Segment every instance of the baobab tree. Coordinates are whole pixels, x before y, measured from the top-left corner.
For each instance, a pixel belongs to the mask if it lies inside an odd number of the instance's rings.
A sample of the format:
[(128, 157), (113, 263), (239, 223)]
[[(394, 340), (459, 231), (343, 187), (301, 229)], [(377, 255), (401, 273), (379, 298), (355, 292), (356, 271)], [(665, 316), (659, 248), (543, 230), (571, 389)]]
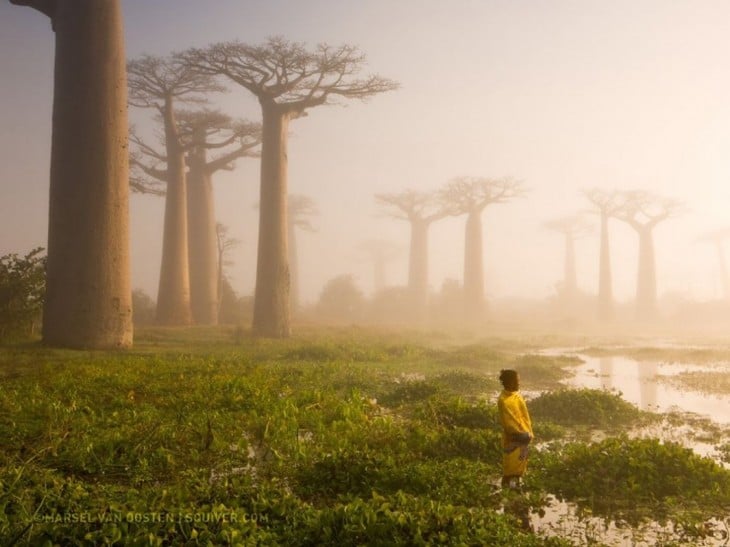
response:
[(164, 325), (187, 325), (191, 323), (189, 265), (187, 232), (187, 208), (185, 152), (189, 145), (184, 142), (176, 119), (175, 104), (181, 102), (200, 103), (205, 101), (203, 94), (224, 90), (208, 76), (194, 71), (173, 59), (167, 59), (146, 55), (128, 63), (127, 68), (129, 76), (129, 103), (136, 107), (153, 109), (159, 114), (164, 130), (165, 153), (161, 154), (134, 135), (133, 140), (140, 152), (162, 164), (164, 168), (142, 168), (149, 176), (158, 176), (162, 170), (165, 174), (166, 190), (162, 256), (157, 303), (157, 322)]
[(703, 234), (696, 239), (700, 242), (707, 242), (712, 243), (715, 248), (718, 261), (723, 298), (726, 301), (730, 301), (730, 278), (728, 271), (725, 255), (724, 245), (726, 240), (730, 238), (730, 228), (726, 228)]
[(440, 199), (453, 216), (466, 214), (463, 292), (465, 300), (465, 310), (468, 319), (478, 319), (483, 315), (485, 307), (482, 231), (481, 215), (486, 207), (492, 204), (503, 203), (524, 195), (525, 191), (521, 182), (510, 178), (457, 177), (451, 180), (440, 193)]
[(374, 293), (378, 293), (384, 289), (386, 285), (386, 279), (385, 272), (387, 263), (392, 261), (400, 255), (402, 251), (401, 247), (391, 241), (382, 239), (372, 239), (363, 241), (359, 244), (358, 248), (368, 255), (368, 259), (373, 263), (373, 283)]
[[(289, 292), (290, 302), (290, 310), (296, 312), (300, 305), (300, 298), (299, 263), (297, 237), (297, 229), (309, 232), (316, 232), (315, 228), (311, 221), (312, 217), (317, 216), (319, 212), (313, 200), (307, 196), (298, 194), (289, 194), (287, 201), (287, 244), (290, 275), (290, 288)], [(255, 209), (260, 210), (260, 204), (256, 203)]]
[(291, 310), (296, 312), (300, 305), (299, 257), (298, 256), (297, 237), (296, 233), (297, 229), (309, 232), (315, 232), (316, 230), (310, 219), (320, 213), (317, 209), (313, 200), (307, 196), (298, 194), (289, 194), (288, 199), (288, 246), (290, 270), (290, 302)]
[(612, 278), (608, 227), (609, 219), (615, 216), (622, 209), (624, 196), (616, 191), (606, 191), (599, 189), (585, 190), (584, 195), (594, 207), (594, 211), (600, 216), (600, 239), (599, 262), (598, 301), (598, 319), (604, 321), (611, 320), (614, 315), (614, 308), (612, 288)]
[[(218, 268), (216, 260), (216, 224), (213, 197), (212, 177), (218, 170), (233, 170), (236, 159), (247, 156), (258, 157), (258, 153), (254, 150), (260, 143), (260, 124), (242, 120), (234, 120), (219, 111), (205, 110), (194, 111), (178, 110), (176, 115), (180, 140), (188, 170), (186, 174), (187, 230), (188, 261), (192, 319), (196, 324), (215, 325), (218, 321)], [(142, 142), (133, 130), (131, 140), (139, 148), (130, 155), (133, 171), (129, 181), (133, 191), (146, 194), (165, 195), (165, 191), (159, 186), (168, 180), (168, 170), (155, 164), (165, 160), (167, 156)], [(208, 150), (217, 150), (215, 157), (208, 158)], [(147, 163), (139, 158), (151, 159), (153, 163)]]
[[(241, 120), (237, 121), (218, 111), (203, 110), (199, 111), (180, 111), (178, 115), (180, 130), (188, 151), (186, 161), (189, 168), (186, 181), (187, 195), (188, 246), (190, 287), (190, 301), (193, 320), (196, 324), (213, 325), (218, 323), (219, 296), (216, 226), (213, 195), (212, 177), (217, 171), (233, 169), (235, 160), (247, 156), (258, 156), (254, 149), (260, 144), (261, 124)], [(214, 156), (208, 157), (208, 150), (219, 151)]]
[(333, 98), (362, 99), (397, 88), (397, 83), (376, 75), (359, 78), (358, 74), (364, 66), (365, 57), (356, 47), (349, 45), (334, 47), (322, 44), (309, 52), (302, 44), (290, 42), (280, 37), (273, 37), (261, 46), (254, 46), (239, 42), (217, 43), (205, 49), (190, 49), (179, 56), (188, 67), (203, 75), (224, 77), (243, 87), (257, 98), (262, 110), (262, 136), (259, 232), (253, 326), (254, 335), (270, 337), (286, 337), (290, 335), (290, 278), (287, 243), (287, 150), (289, 121), (305, 115), (310, 108), (331, 103)]
[(395, 219), (407, 221), (410, 226), (410, 239), (408, 287), (413, 296), (416, 311), (421, 311), (426, 303), (428, 291), (428, 230), (432, 223), (447, 216), (449, 212), (438, 199), (435, 193), (418, 192), (410, 189), (396, 194), (375, 194), (375, 202), (384, 208), (385, 214)]
[(218, 222), (215, 227), (217, 258), (217, 289), (218, 307), (217, 314), (220, 315), (223, 293), (223, 286), (226, 280), (224, 267), (234, 264), (228, 257), (231, 251), (240, 244), (240, 239), (229, 237), (229, 228), (225, 224)]
[(644, 191), (629, 191), (622, 194), (623, 206), (616, 214), (617, 218), (625, 222), (635, 230), (639, 237), (639, 254), (636, 296), (636, 308), (637, 318), (644, 320), (652, 319), (656, 314), (657, 289), (656, 284), (656, 269), (653, 236), (653, 230), (661, 222), (679, 213), (682, 207), (677, 200), (658, 197)]
[(29, 6), (48, 16), (55, 34), (55, 60), (50, 182), (46, 296), (43, 313), (43, 339), (46, 344), (80, 348), (109, 348), (130, 346), (133, 342), (129, 250), (128, 176), (126, 78), (122, 12), (118, 0), (10, 0), (14, 4)]
[(593, 228), (582, 216), (576, 215), (556, 219), (543, 223), (547, 229), (555, 231), (563, 235), (565, 243), (564, 271), (562, 296), (565, 304), (569, 306), (573, 305), (578, 294), (575, 253), (575, 239), (591, 232)]

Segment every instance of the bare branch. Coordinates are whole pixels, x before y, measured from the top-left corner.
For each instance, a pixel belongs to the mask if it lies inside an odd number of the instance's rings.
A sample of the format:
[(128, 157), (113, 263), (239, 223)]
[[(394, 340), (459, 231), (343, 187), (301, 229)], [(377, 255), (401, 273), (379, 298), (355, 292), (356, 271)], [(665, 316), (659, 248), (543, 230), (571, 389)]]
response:
[(611, 217), (615, 216), (624, 206), (625, 197), (618, 191), (608, 191), (596, 188), (581, 191), (582, 193), (596, 208), (598, 213)]
[[(167, 162), (167, 156), (148, 145), (140, 138), (136, 132), (134, 127), (131, 127), (129, 135), (129, 141), (138, 148), (138, 151), (142, 154), (155, 160), (158, 162)], [(132, 155), (134, 159), (139, 160), (138, 155), (135, 150)]]
[(449, 215), (449, 210), (445, 208), (435, 193), (426, 193), (409, 189), (398, 194), (377, 194), (374, 196), (377, 203), (383, 208), (386, 215), (396, 219), (412, 222), (424, 222), (429, 224), (444, 217)]
[(669, 218), (677, 216), (686, 210), (686, 206), (678, 200), (657, 196), (642, 190), (634, 190), (621, 193), (622, 201), (622, 206), (614, 215), (631, 226), (636, 230), (640, 231), (654, 228), (657, 224)]
[(522, 182), (508, 177), (496, 179), (477, 177), (462, 177), (453, 178), (439, 193), (439, 198), (451, 215), (459, 215), (481, 211), (490, 204), (507, 202), (515, 198), (524, 196), (526, 192)]
[(307, 108), (329, 103), (331, 97), (337, 97), (365, 99), (373, 95), (399, 88), (396, 82), (376, 75), (360, 78), (355, 77), (365, 65), (365, 57), (355, 46), (345, 45), (334, 48), (321, 43), (313, 52), (307, 51), (303, 44), (289, 41), (281, 37), (271, 37), (261, 46), (252, 46), (239, 41), (216, 43), (205, 49), (193, 49), (177, 54), (176, 58), (194, 71), (207, 76), (222, 75), (242, 86), (259, 98), (261, 104), (274, 104), (283, 108), (294, 117), (301, 115)]
[[(208, 109), (197, 111), (182, 110), (178, 112), (178, 125), (182, 139), (186, 144), (186, 148), (194, 150), (188, 161), (206, 162), (200, 167), (211, 173), (223, 169), (233, 169), (232, 162), (241, 157), (258, 155), (252, 150), (261, 144), (261, 124), (243, 120), (234, 120), (229, 116), (218, 111)], [(211, 160), (206, 160), (204, 150), (211, 149), (222, 150), (221, 154)]]
[(558, 218), (548, 221), (544, 223), (545, 228), (559, 232), (559, 233), (573, 237), (579, 237), (594, 233), (594, 226), (590, 223), (581, 215), (575, 215)]
[(152, 180), (142, 175), (136, 168), (136, 164), (132, 166), (129, 177), (129, 182), (131, 190), (135, 193), (148, 194), (156, 196), (164, 196), (166, 193), (165, 188), (166, 184), (162, 183), (157, 180)]
[(189, 102), (198, 103), (207, 101), (202, 95), (213, 92), (221, 92), (227, 90), (210, 76), (201, 73), (192, 69), (175, 58), (165, 58), (148, 55), (144, 55), (139, 58), (128, 62), (127, 67), (129, 95), (129, 102), (134, 106), (160, 108), (160, 104), (168, 101)]

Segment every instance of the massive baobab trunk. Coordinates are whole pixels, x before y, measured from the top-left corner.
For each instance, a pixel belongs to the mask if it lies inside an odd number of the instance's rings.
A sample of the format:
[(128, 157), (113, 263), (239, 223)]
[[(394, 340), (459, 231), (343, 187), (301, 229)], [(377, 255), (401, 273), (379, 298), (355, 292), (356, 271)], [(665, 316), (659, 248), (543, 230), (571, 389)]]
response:
[(643, 227), (639, 232), (639, 260), (637, 282), (636, 304), (637, 306), (637, 317), (641, 319), (652, 319), (656, 314), (656, 284), (655, 261), (652, 227)]
[(600, 244), (599, 271), (598, 306), (598, 318), (605, 321), (613, 318), (614, 313), (613, 306), (612, 283), (609, 240), (608, 229), (608, 213), (604, 210), (601, 211)]
[(187, 217), (187, 198), (184, 149), (180, 146), (175, 117), (171, 101), (166, 101), (163, 115), (165, 128), (168, 178), (165, 206), (162, 258), (159, 283), (156, 320), (159, 324), (174, 326), (188, 325), (191, 323)]
[(43, 315), (43, 339), (46, 344), (80, 348), (106, 348), (130, 346), (132, 342), (131, 294), (129, 256), (127, 113), (126, 75), (122, 16), (119, 2), (114, 0), (60, 0), (49, 2), (13, 0), (13, 3), (31, 6), (51, 17), (56, 39), (48, 237), (47, 289)]
[(288, 221), (288, 239), (287, 243), (288, 247), (288, 252), (290, 276), (290, 305), (292, 312), (298, 311), (300, 304), (299, 277), (297, 240), (296, 235), (296, 230), (294, 222)]
[(465, 228), (464, 275), (464, 295), (467, 315), (471, 318), (478, 318), (484, 311), (484, 280), (481, 211), (472, 211), (467, 216)]
[(195, 147), (190, 151), (189, 168), (186, 181), (187, 191), (189, 271), (190, 285), (190, 305), (194, 323), (204, 325), (218, 325), (218, 256), (211, 172), (207, 168), (206, 150), (202, 147)]
[(290, 115), (275, 105), (263, 105), (262, 110), (263, 117), (262, 136), (259, 228), (256, 285), (253, 324), (253, 332), (258, 335), (278, 337), (288, 337), (290, 333), (290, 274), (288, 260), (287, 227), (287, 138)]

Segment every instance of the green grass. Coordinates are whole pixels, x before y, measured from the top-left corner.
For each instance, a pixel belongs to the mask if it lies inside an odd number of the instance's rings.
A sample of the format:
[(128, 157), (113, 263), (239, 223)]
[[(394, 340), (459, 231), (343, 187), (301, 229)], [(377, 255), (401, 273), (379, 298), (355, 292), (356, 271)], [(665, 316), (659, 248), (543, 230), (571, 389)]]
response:
[[(53, 350), (34, 344), (0, 347), (0, 544), (59, 544), (154, 545), (181, 544), (346, 545), (373, 544), (562, 545), (568, 543), (523, 532), (515, 516), (501, 510), (505, 501), (498, 488), (501, 460), (501, 431), (496, 414), (497, 376), (500, 368), (517, 367), (529, 389), (552, 390), (575, 362), (566, 358), (541, 356), (521, 341), (461, 345), (445, 337), (352, 330), (309, 330), (289, 341), (256, 340), (240, 329), (151, 329), (138, 333), (136, 348), (122, 352)], [(627, 428), (639, 415), (605, 394), (566, 391), (532, 400), (537, 433), (564, 441), (576, 426), (601, 427), (618, 418)], [(566, 498), (582, 499), (586, 493), (573, 484), (569, 467), (558, 467), (562, 454), (576, 458), (578, 444), (563, 442), (533, 451), (530, 480), (532, 491), (521, 504), (539, 510), (547, 492), (557, 491), (550, 474), (563, 477)], [(587, 410), (580, 424), (565, 418), (575, 404)], [(676, 450), (665, 457), (681, 466), (688, 455)]]

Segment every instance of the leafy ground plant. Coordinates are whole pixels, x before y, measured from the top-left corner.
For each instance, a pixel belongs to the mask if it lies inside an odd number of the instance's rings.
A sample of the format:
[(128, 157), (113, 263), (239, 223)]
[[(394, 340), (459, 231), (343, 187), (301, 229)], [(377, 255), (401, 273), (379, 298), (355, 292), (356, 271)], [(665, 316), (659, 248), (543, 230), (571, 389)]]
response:
[(730, 472), (709, 458), (698, 456), (690, 450), (675, 443), (662, 443), (654, 439), (630, 439), (625, 436), (619, 436), (596, 443), (572, 443), (559, 448), (551, 456), (543, 455), (538, 480), (542, 487), (564, 499), (573, 502), (590, 513), (635, 524), (647, 519), (663, 522), (669, 519), (682, 524), (685, 529), (702, 533), (702, 524), (714, 518), (723, 521), (730, 515)]
[[(565, 435), (577, 422), (559, 423), (571, 404), (587, 404), (589, 426), (620, 418), (627, 424), (636, 417), (612, 400), (593, 393), (574, 401), (574, 393), (528, 402), (541, 432), (549, 431), (558, 442), (532, 449), (527, 492), (508, 499), (499, 492), (502, 432), (496, 417), (497, 371), (510, 365), (527, 371), (535, 389), (546, 389), (566, 374), (567, 361), (558, 357), (522, 356), (523, 343), (458, 347), (431, 346), (421, 339), (358, 332), (311, 332), (291, 340), (257, 340), (229, 329), (152, 329), (140, 332), (135, 350), (118, 353), (53, 350), (34, 345), (0, 347), (0, 514), (0, 544), (261, 545), (568, 545), (566, 540), (528, 532), (521, 521), (526, 511), (539, 511), (548, 491), (576, 501), (599, 496), (605, 478), (621, 500), (626, 465), (610, 464), (626, 455), (612, 445), (593, 446), (567, 442)], [(685, 482), (682, 496), (662, 489), (672, 467), (698, 481), (716, 480), (721, 489), (725, 475), (680, 451), (631, 445), (628, 450), (662, 463), (659, 472), (631, 468), (631, 478), (663, 499), (660, 507), (637, 495), (634, 504), (618, 504), (630, 516), (642, 516), (659, 507), (676, 516), (681, 508), (704, 516), (726, 499), (720, 489), (701, 490)]]
[(641, 419), (650, 419), (650, 414), (641, 411), (635, 406), (623, 400), (619, 394), (603, 390), (587, 389), (561, 389), (561, 390), (543, 393), (529, 402), (530, 411), (536, 422), (547, 421), (564, 426), (582, 426), (607, 429), (619, 428), (624, 429), (634, 425)]

